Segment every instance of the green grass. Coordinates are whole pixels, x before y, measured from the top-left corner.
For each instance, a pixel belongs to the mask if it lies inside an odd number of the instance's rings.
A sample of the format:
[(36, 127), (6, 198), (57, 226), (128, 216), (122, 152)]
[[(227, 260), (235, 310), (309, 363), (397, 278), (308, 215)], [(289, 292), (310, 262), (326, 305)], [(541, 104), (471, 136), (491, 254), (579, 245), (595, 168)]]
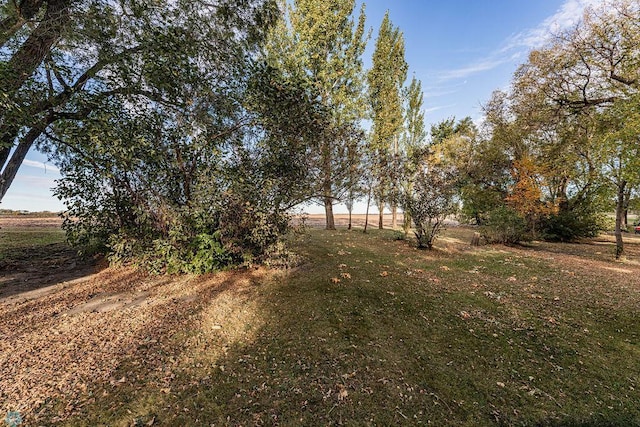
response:
[(594, 258), (593, 249), (584, 244), (582, 256), (575, 248), (574, 261), (556, 258), (561, 245), (530, 248), (468, 247), (469, 229), (450, 230), (434, 252), (416, 250), (407, 242), (394, 240), (394, 232), (377, 231), (364, 235), (359, 232), (312, 230), (295, 244), (308, 261), (293, 270), (256, 274), (247, 285), (204, 297), (196, 310), (182, 314), (190, 327), (166, 333), (160, 346), (140, 347), (145, 359), (122, 360), (115, 377), (136, 378), (123, 384), (92, 384), (87, 400), (63, 425), (205, 425), (424, 425), (451, 426), (504, 425), (593, 426), (640, 425), (640, 286), (637, 266), (609, 263), (613, 268), (634, 269), (630, 277), (610, 275), (586, 261)]
[(45, 255), (53, 249), (56, 250), (66, 247), (64, 232), (58, 228), (6, 227), (0, 230), (0, 262), (10, 263), (27, 259), (37, 257), (36, 253)]

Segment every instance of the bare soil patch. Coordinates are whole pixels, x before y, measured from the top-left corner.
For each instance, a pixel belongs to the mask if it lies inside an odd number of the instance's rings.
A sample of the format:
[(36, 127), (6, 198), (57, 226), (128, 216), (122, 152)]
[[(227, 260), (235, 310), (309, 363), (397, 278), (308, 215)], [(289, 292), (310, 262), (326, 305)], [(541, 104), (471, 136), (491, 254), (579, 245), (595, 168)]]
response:
[[(305, 217), (307, 218), (305, 223), (310, 226), (316, 228), (324, 228), (326, 225), (326, 218), (324, 214), (310, 214)], [(348, 226), (349, 220), (349, 214), (335, 214), (334, 219), (336, 227), (345, 228)], [(364, 227), (365, 221), (367, 218), (366, 214), (354, 214), (352, 217), (352, 227)], [(379, 217), (378, 214), (369, 214), (368, 219), (368, 227), (375, 228), (378, 226)], [(385, 214), (383, 223), (386, 228), (391, 227), (392, 222), (392, 218), (390, 214)], [(400, 226), (402, 223), (402, 216), (400, 213), (397, 220)]]
[(17, 215), (15, 216), (0, 216), (0, 228), (26, 228), (31, 229), (54, 228), (60, 228), (62, 224), (62, 218), (55, 216), (50, 216), (42, 217), (22, 215)]
[(62, 220), (58, 217), (2, 216), (0, 220), (0, 300), (8, 297), (43, 288), (59, 283), (68, 281), (94, 273), (105, 267), (105, 262), (99, 258), (83, 258), (78, 256), (77, 252), (66, 244), (61, 226)]

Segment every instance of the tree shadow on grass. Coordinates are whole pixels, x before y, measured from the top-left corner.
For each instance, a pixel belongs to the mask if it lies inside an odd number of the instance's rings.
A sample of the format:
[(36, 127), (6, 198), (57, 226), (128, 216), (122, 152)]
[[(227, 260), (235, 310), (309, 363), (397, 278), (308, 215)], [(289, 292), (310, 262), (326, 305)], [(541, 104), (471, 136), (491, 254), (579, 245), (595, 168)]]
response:
[(67, 282), (82, 278), (98, 272), (106, 267), (106, 261), (100, 257), (86, 258), (78, 256), (77, 251), (71, 248), (66, 243), (58, 242), (26, 249), (18, 253), (14, 252), (0, 262), (0, 301), (26, 293), (33, 293), (28, 297), (37, 297), (52, 290), (43, 289), (63, 282)]
[[(91, 407), (112, 395), (117, 396), (115, 408), (105, 412), (117, 414), (117, 408), (147, 390), (159, 391), (171, 382), (182, 363), (183, 345), (190, 339), (193, 323), (214, 299), (220, 306), (223, 301), (216, 297), (232, 292), (242, 295), (242, 287), (252, 286), (252, 272), (236, 273), (229, 272), (207, 276), (150, 276), (128, 269), (111, 268), (73, 286), (58, 289), (45, 296), (18, 303), (4, 300), (4, 315), (0, 322), (0, 334), (4, 339), (0, 370), (0, 411), (22, 410), (28, 424), (58, 424), (87, 407)], [(84, 425), (99, 425), (99, 418)], [(84, 424), (76, 418), (70, 425)], [(114, 425), (112, 418), (102, 425)]]
[[(310, 243), (308, 257), (315, 261), (289, 272), (257, 270), (224, 273), (203, 277), (161, 279), (149, 301), (123, 310), (117, 322), (99, 322), (95, 325), (118, 334), (129, 328), (129, 338), (99, 334), (101, 340), (112, 340), (122, 351), (113, 353), (114, 364), (87, 381), (85, 393), (63, 396), (44, 405), (38, 421), (42, 424), (127, 426), (134, 425), (420, 425), (613, 425), (622, 420), (633, 426), (640, 418), (638, 400), (629, 387), (637, 387), (637, 364), (633, 346), (627, 343), (603, 349), (592, 335), (597, 333), (597, 320), (588, 325), (591, 332), (573, 343), (553, 328), (534, 319), (520, 319), (527, 324), (514, 329), (503, 306), (474, 293), (404, 279), (394, 264), (394, 251), (385, 246), (379, 254), (368, 250), (380, 241), (360, 236), (347, 243), (348, 233), (324, 233)], [(461, 310), (481, 300), (479, 315), (461, 316)], [(78, 318), (85, 324), (93, 319), (106, 319), (104, 312)], [(134, 277), (117, 279), (130, 285), (149, 279)]]
[[(161, 352), (154, 346), (140, 346), (134, 356), (123, 361), (114, 376), (139, 377), (137, 381), (97, 386), (96, 400), (66, 421), (71, 425), (205, 425), (432, 425), (616, 425), (618, 419), (637, 423), (639, 414), (619, 407), (594, 415), (585, 398), (575, 397), (561, 404), (552, 395), (562, 394), (562, 387), (553, 390), (553, 380), (543, 386), (546, 394), (535, 388), (522, 389), (527, 382), (514, 379), (514, 371), (532, 369), (521, 361), (527, 359), (536, 366), (544, 361), (545, 349), (514, 348), (511, 355), (474, 338), (468, 322), (451, 313), (446, 298), (420, 295), (400, 295), (400, 288), (376, 284), (356, 286), (348, 283), (332, 284), (328, 281), (309, 281), (299, 275), (315, 273), (306, 269), (289, 275), (232, 276), (220, 285), (198, 293), (201, 305), (180, 305), (175, 308), (194, 320), (181, 324), (167, 311), (157, 329), (140, 331), (141, 338), (149, 334), (165, 337)], [(594, 378), (577, 387), (582, 391), (591, 391), (591, 383), (611, 387)], [(560, 374), (565, 382), (573, 374)]]

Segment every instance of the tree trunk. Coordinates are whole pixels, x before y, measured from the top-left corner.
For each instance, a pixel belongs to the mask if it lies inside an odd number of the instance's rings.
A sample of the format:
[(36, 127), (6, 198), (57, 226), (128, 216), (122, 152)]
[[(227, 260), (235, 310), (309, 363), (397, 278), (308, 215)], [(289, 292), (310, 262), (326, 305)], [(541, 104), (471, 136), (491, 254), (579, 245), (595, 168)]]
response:
[(622, 235), (622, 225), (624, 214), (624, 209), (625, 189), (627, 182), (623, 179), (618, 185), (616, 211), (615, 235), (616, 241), (616, 248), (615, 255), (616, 259), (620, 259), (622, 256), (624, 251)]
[(0, 175), (0, 203), (14, 179), (18, 170), (31, 147), (35, 141), (40, 135), (42, 132), (43, 128), (38, 127), (34, 127), (22, 138), (5, 167)]
[(623, 210), (623, 214), (622, 227), (623, 230), (628, 231), (628, 208), (625, 207)]
[(6, 65), (5, 69), (7, 78), (2, 83), (2, 89), (5, 94), (12, 96), (35, 71), (49, 53), (51, 48), (57, 40), (69, 20), (69, 6), (70, 0), (48, 0), (47, 5), (43, 20), (40, 23), (11, 58)]
[(405, 209), (403, 212), (403, 228), (405, 239), (407, 238), (411, 227), (411, 215)]
[(371, 197), (371, 188), (369, 188), (368, 194), (366, 211), (364, 228), (363, 233), (365, 233), (367, 232), (368, 222), (369, 213)]
[(333, 212), (333, 198), (329, 196), (325, 196), (324, 201), (325, 212), (326, 220), (326, 230), (335, 230), (335, 224)]
[(383, 220), (384, 222), (384, 201), (378, 199), (377, 204), (379, 213), (378, 224), (378, 229), (382, 230), (384, 227)]
[(396, 229), (397, 227), (397, 205), (395, 201), (393, 201), (391, 206), (392, 214), (392, 229)]
[(352, 228), (352, 208), (348, 209), (348, 230), (351, 230)]
[(627, 188), (624, 193), (623, 212), (623, 222), (622, 226), (625, 231), (628, 231), (628, 227), (629, 225), (628, 220), (628, 216), (629, 208), (631, 197), (631, 188)]

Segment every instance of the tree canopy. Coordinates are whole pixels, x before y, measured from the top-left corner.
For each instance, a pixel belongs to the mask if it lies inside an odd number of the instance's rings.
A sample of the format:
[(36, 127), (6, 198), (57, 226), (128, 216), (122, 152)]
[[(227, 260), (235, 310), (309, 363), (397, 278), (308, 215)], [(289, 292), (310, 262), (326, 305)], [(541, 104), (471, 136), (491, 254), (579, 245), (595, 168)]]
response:
[(603, 213), (616, 210), (617, 257), (623, 254), (622, 231), (627, 227), (627, 213), (640, 188), (639, 135), (640, 6), (627, 0), (609, 0), (586, 11), (581, 23), (534, 50), (516, 72), (509, 89), (495, 92), (485, 105), (483, 120), (448, 118), (426, 128), (422, 82), (414, 76), (408, 84), (404, 35), (386, 13), (377, 32), (370, 70), (364, 70), (362, 57), (369, 39), (363, 7), (356, 11), (356, 0), (310, 1), (243, 0), (239, 2), (104, 0), (21, 0), (0, 5), (0, 201), (29, 150), (36, 146), (59, 165), (63, 176), (55, 193), (67, 203), (65, 227), (69, 240), (85, 249), (106, 251), (114, 261), (138, 262), (156, 271), (198, 272), (288, 257), (283, 242), (293, 208), (310, 200), (324, 205), (327, 229), (334, 229), (333, 205), (344, 201), (350, 213), (358, 199), (376, 200), (381, 220), (385, 207), (391, 207), (394, 228), (398, 203), (404, 206), (406, 235), (413, 219), (419, 246), (430, 247), (447, 214), (479, 225), (488, 240), (510, 243), (531, 238), (568, 240), (596, 234), (606, 226)]

